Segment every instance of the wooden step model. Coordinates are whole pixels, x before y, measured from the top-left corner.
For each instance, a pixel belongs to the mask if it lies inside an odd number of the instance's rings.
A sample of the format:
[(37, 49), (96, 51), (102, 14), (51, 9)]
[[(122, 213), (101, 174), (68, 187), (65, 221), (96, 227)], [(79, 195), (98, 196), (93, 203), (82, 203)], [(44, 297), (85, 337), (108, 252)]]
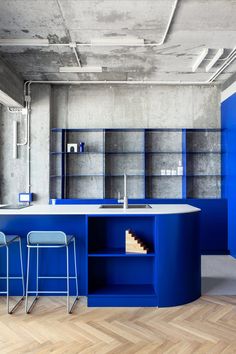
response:
[(135, 253), (146, 254), (148, 253), (148, 249), (144, 243), (130, 230), (126, 230), (126, 235), (125, 233), (126, 239), (126, 253)]

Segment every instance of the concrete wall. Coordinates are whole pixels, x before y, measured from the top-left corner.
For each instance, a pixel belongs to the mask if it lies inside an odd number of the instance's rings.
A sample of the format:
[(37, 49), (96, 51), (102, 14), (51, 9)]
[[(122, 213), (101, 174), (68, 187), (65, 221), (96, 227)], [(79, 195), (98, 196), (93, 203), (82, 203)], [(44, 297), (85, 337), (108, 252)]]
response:
[[(49, 151), (50, 119), (51, 115), (51, 127), (70, 128), (120, 128), (178, 128), (220, 128), (220, 92), (216, 87), (180, 86), (103, 86), (98, 85), (66, 86), (54, 86), (51, 90), (49, 85), (32, 85), (31, 148), (31, 178), (32, 192), (36, 193), (37, 197), (36, 203), (47, 203), (49, 195)], [(1, 198), (0, 202), (16, 202), (18, 193), (26, 190), (27, 182), (27, 156), (25, 147), (19, 148), (19, 159), (12, 160), (12, 121), (13, 117), (4, 107), (0, 116), (1, 127), (0, 136), (1, 145), (0, 149), (1, 159)], [(23, 138), (23, 122), (19, 130), (19, 140)], [(19, 122), (21, 117), (15, 117)]]
[[(50, 85), (44, 85), (39, 87), (32, 86), (32, 102), (33, 100), (31, 119), (31, 191), (36, 194), (37, 198), (36, 203), (48, 203), (49, 187), (49, 146), (50, 124)], [(9, 113), (7, 109), (0, 105), (0, 139), (1, 143), (0, 150), (0, 161), (1, 165), (0, 174), (1, 183), (0, 196), (0, 203), (17, 203), (18, 199), (18, 193), (27, 191), (28, 183), (27, 177), (28, 163), (27, 146), (18, 147), (18, 158), (14, 160), (12, 156), (13, 148), (13, 120), (18, 120), (18, 142), (22, 142), (24, 138), (26, 123), (20, 113)]]
[(13, 120), (16, 120), (18, 123), (18, 142), (24, 141), (25, 135), (26, 121), (22, 119), (21, 114), (17, 113), (12, 113), (8, 112), (7, 108), (0, 105), (0, 167), (0, 179), (1, 183), (0, 194), (0, 203), (16, 203), (18, 198), (18, 193), (26, 191), (27, 177), (26, 171), (27, 165), (27, 154), (26, 147), (18, 147), (18, 159), (13, 159)]
[(8, 95), (17, 102), (21, 104), (23, 104), (23, 79), (17, 74), (5, 63), (1, 60), (0, 61), (0, 90), (1, 90)]
[(147, 86), (143, 85), (136, 86), (83, 85), (79, 86), (55, 86), (53, 89), (53, 116), (52, 127), (83, 128), (163, 128), (220, 128), (220, 92), (217, 87), (195, 86)]

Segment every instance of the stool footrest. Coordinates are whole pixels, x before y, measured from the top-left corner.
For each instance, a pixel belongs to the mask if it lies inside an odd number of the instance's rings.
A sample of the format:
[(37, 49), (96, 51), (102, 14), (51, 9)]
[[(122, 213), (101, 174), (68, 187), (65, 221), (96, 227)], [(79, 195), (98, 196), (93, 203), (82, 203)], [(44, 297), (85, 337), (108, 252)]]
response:
[(54, 294), (67, 294), (67, 291), (55, 291), (57, 290), (51, 291), (38, 291), (34, 290), (36, 291), (27, 291), (27, 294), (49, 294), (47, 293)]
[(5, 279), (6, 280), (7, 279), (11, 280), (9, 279), (18, 280), (16, 279), (21, 280), (24, 278), (22, 277), (7, 277), (9, 278), (5, 277), (0, 277), (0, 280), (4, 280)]
[[(67, 279), (67, 278), (66, 276), (61, 277), (63, 276), (38, 276), (38, 279)], [(72, 277), (67, 277), (70, 279), (76, 279), (75, 275), (74, 277), (70, 276)]]

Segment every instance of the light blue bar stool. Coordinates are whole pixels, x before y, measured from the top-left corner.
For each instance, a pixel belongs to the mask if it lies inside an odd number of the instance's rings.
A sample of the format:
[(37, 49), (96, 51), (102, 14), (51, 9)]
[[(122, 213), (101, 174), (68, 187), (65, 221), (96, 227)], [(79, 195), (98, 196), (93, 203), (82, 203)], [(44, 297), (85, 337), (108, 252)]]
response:
[[(0, 277), (0, 279), (5, 279), (6, 281), (6, 291), (1, 291), (0, 294), (5, 294), (7, 297), (7, 310), (8, 314), (12, 314), (17, 308), (22, 301), (23, 301), (25, 293), (24, 280), (23, 264), (21, 238), (17, 235), (7, 235), (0, 231), (0, 248), (5, 247), (6, 249), (6, 276)], [(18, 242), (19, 246), (19, 258), (20, 262), (21, 276), (10, 276), (9, 271), (9, 263), (10, 257), (9, 246), (14, 242)], [(22, 282), (22, 296), (20, 300), (16, 303), (14, 307), (10, 310), (9, 291), (9, 281), (11, 280), (21, 280)]]
[[(26, 293), (26, 297), (25, 310), (27, 314), (29, 314), (39, 297), (38, 294), (66, 294), (67, 298), (67, 312), (71, 314), (75, 304), (78, 299), (78, 280), (77, 271), (76, 254), (76, 250), (75, 237), (71, 235), (67, 235), (61, 231), (30, 231), (27, 236), (27, 245), (28, 251), (27, 270)], [(48, 248), (61, 248), (65, 246), (66, 252), (66, 276), (39, 276), (39, 249)], [(66, 291), (39, 291), (39, 279), (66, 279)], [(29, 291), (29, 283), (30, 261), (30, 252), (32, 248), (35, 248), (37, 252), (36, 257), (36, 289)], [(73, 245), (74, 259), (74, 276), (70, 276), (69, 267), (69, 245)], [(74, 279), (76, 287), (76, 297), (71, 307), (70, 305), (70, 279)], [(32, 303), (28, 309), (28, 294), (36, 294)]]

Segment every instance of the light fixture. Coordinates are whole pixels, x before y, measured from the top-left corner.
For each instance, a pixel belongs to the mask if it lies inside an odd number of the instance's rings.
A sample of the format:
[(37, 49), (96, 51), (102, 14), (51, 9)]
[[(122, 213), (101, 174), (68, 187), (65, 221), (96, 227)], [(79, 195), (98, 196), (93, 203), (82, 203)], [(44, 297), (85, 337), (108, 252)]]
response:
[(4, 92), (1, 89), (0, 91), (0, 104), (1, 104), (8, 107), (20, 107), (22, 108), (23, 106), (17, 102)]
[(0, 39), (0, 46), (27, 46), (25, 47), (34, 46), (49, 46), (49, 42), (48, 39), (29, 39), (25, 38), (27, 39)]
[(199, 66), (205, 58), (207, 56), (209, 49), (207, 48), (205, 49), (204, 49), (200, 55), (198, 57), (196, 61), (193, 65), (192, 70), (192, 72), (195, 72)]
[(222, 48), (218, 50), (215, 55), (210, 61), (206, 67), (206, 72), (208, 72), (214, 65), (222, 55), (224, 53), (224, 49)]
[(102, 72), (102, 67), (90, 66), (84, 66), (82, 67), (78, 66), (72, 67), (74, 66), (66, 66), (64, 67), (60, 67), (59, 70), (60, 73), (95, 73)]
[(91, 45), (104, 46), (116, 46), (114, 45), (123, 46), (139, 46), (144, 45), (144, 39), (140, 39), (135, 37), (104, 37), (102, 38), (95, 38), (90, 40)]

